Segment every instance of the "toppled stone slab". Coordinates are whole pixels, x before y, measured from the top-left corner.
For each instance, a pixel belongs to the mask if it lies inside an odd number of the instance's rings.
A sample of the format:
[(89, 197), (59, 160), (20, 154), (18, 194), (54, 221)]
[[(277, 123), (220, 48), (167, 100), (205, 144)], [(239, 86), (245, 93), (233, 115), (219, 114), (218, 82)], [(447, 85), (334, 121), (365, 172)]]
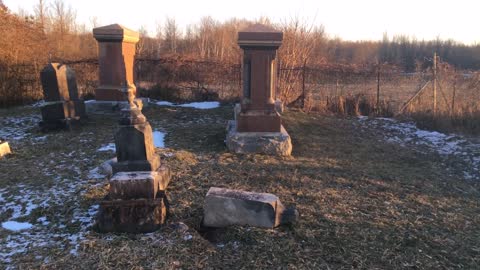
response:
[(283, 126), (281, 126), (281, 132), (238, 132), (236, 128), (236, 121), (228, 121), (226, 144), (229, 150), (238, 153), (255, 153), (279, 156), (291, 156), (292, 148), (291, 138)]
[(257, 193), (213, 187), (208, 190), (205, 200), (203, 226), (210, 227), (224, 227), (234, 225), (247, 225), (266, 228), (273, 228), (283, 224), (293, 223), (298, 215), (295, 209), (291, 208), (285, 208), (277, 196), (267, 193)]
[(118, 200), (110, 200), (108, 199), (100, 202), (100, 209), (94, 229), (99, 232), (116, 232), (139, 233), (147, 233), (152, 232), (158, 229), (165, 223), (168, 209), (168, 202), (165, 194), (154, 199)]
[(157, 195), (160, 191), (165, 191), (171, 178), (170, 171), (167, 167), (162, 166), (156, 171), (147, 171), (125, 172), (119, 172), (113, 175), (110, 181), (110, 189), (109, 194), (111, 199), (124, 199), (124, 200), (145, 198), (146, 199), (155, 199)]
[(7, 156), (5, 155), (11, 154), (11, 150), (9, 146), (8, 142), (0, 140), (0, 157)]

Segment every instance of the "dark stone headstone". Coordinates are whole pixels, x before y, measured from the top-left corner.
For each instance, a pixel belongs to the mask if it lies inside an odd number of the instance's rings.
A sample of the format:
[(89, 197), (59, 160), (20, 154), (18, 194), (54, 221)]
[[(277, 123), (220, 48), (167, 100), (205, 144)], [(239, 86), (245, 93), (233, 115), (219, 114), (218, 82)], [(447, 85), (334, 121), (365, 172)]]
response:
[(42, 121), (40, 125), (44, 130), (53, 129), (65, 128), (69, 127), (72, 122), (80, 120), (82, 118), (86, 117), (84, 102), (79, 97), (75, 74), (74, 70), (62, 64), (56, 63), (50, 63), (44, 67), (40, 74), (44, 96), (45, 104), (41, 107)]

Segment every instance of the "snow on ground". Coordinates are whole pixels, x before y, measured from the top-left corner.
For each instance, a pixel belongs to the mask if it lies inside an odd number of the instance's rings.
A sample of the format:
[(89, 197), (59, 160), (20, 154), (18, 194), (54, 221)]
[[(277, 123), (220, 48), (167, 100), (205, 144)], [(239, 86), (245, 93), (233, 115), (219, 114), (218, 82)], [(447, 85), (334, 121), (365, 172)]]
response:
[(434, 131), (423, 130), (416, 127), (415, 123), (411, 122), (400, 122), (391, 118), (369, 118), (361, 115), (359, 122), (365, 126), (380, 132), (387, 142), (395, 143), (405, 147), (411, 147), (421, 151), (432, 151), (437, 153), (446, 158), (450, 158), (459, 159), (466, 164), (463, 169), (464, 178), (470, 180), (480, 180), (480, 143), (456, 134), (446, 134)]
[(33, 115), (10, 117), (3, 117), (0, 120), (0, 138), (4, 139), (7, 141), (18, 141), (24, 139), (31, 134), (32, 129), (36, 128), (41, 119), (40, 115), (31, 114)]
[[(84, 193), (83, 186), (87, 181), (75, 177), (74, 181), (57, 177), (54, 185), (50, 188), (40, 190), (36, 187), (22, 184), (0, 190), (0, 214), (10, 216), (1, 224), (6, 233), (6, 237), (0, 237), (0, 263), (11, 264), (14, 256), (19, 256), (28, 252), (33, 248), (60, 248), (69, 250), (71, 254), (76, 254), (81, 242), (85, 237), (94, 221), (95, 216), (98, 210), (98, 205), (92, 205), (86, 210), (82, 209), (78, 195)], [(72, 215), (65, 216), (64, 211), (73, 211)], [(70, 226), (69, 230), (66, 225)]]
[(166, 101), (157, 101), (152, 103), (161, 106), (183, 107), (199, 109), (209, 109), (218, 108), (220, 105), (220, 103), (216, 101), (210, 102), (195, 102), (183, 104), (174, 104), (170, 102)]
[(103, 145), (98, 149), (96, 150), (99, 152), (105, 152), (110, 151), (115, 152), (116, 150), (115, 143), (109, 143), (105, 145)]
[(29, 229), (33, 226), (31, 223), (26, 222), (8, 221), (2, 223), (2, 227), (7, 230), (14, 231), (18, 231), (22, 230)]
[(164, 132), (158, 131), (153, 131), (153, 134), (154, 146), (160, 148), (164, 148), (165, 146), (164, 142), (165, 134)]

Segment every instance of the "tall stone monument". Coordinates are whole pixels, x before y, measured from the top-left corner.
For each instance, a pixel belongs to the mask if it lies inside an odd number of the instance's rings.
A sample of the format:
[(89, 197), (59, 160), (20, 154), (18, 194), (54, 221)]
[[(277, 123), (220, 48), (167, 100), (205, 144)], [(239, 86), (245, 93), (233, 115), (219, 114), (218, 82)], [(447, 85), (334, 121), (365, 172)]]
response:
[(128, 107), (127, 96), (125, 92), (129, 85), (134, 85), (134, 79), (133, 70), (136, 44), (139, 40), (139, 33), (124, 27), (118, 24), (113, 24), (93, 29), (93, 34), (98, 43), (99, 71), (99, 84), (95, 91), (95, 101), (87, 101), (87, 110), (93, 112), (105, 112), (119, 110)]
[(75, 74), (74, 70), (64, 64), (56, 63), (50, 63), (44, 67), (40, 74), (45, 103), (41, 107), (42, 120), (40, 123), (40, 127), (44, 130), (67, 128), (74, 122), (78, 121), (86, 116), (85, 111), (85, 103), (79, 97)]
[[(127, 76), (120, 76), (126, 81), (118, 84), (117, 92), (106, 91), (121, 100), (126, 100), (127, 106), (121, 110), (121, 115), (118, 128), (114, 135), (115, 139), (117, 162), (112, 164), (113, 175), (109, 181), (110, 187), (108, 196), (100, 205), (100, 210), (96, 226), (99, 231), (106, 232), (129, 232), (134, 233), (154, 231), (165, 222), (168, 204), (165, 192), (171, 177), (169, 168), (161, 164), (160, 157), (155, 152), (152, 129), (146, 118), (142, 113), (142, 101), (135, 98), (136, 88)], [(107, 46), (107, 49), (117, 50), (119, 48)], [(134, 67), (128, 65), (130, 73)], [(113, 53), (105, 51), (106, 56)], [(131, 35), (139, 35), (132, 32)]]
[(235, 107), (235, 121), (229, 121), (227, 138), (226, 142), (229, 150), (239, 153), (261, 153), (271, 155), (276, 155), (287, 156), (291, 154), (292, 147), (290, 137), (282, 125), (281, 119), (280, 115), (275, 106), (276, 81), (276, 61), (277, 49), (281, 46), (283, 38), (283, 33), (276, 30), (272, 27), (260, 24), (255, 24), (238, 33), (238, 43), (243, 52), (243, 92), (241, 103)]

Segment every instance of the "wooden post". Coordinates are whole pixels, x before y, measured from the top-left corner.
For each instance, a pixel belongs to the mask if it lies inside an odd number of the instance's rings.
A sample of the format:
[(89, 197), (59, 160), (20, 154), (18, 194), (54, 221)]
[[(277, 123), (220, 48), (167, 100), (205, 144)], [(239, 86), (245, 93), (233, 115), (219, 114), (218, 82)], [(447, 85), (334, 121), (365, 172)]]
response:
[(303, 96), (302, 103), (302, 109), (306, 108), (305, 107), (306, 91), (305, 87), (306, 67), (307, 59), (305, 59), (303, 64), (302, 73), (302, 98)]
[(435, 51), (433, 61), (433, 100), (433, 113), (434, 117), (436, 116), (437, 106), (437, 54)]
[(377, 98), (376, 102), (377, 112), (380, 108), (380, 67), (381, 69), (380, 65), (378, 65), (377, 70)]
[(454, 81), (453, 88), (452, 99), (451, 112), (451, 116), (452, 118), (455, 113), (455, 103), (456, 91), (457, 75), (457, 71), (455, 67), (454, 74)]

